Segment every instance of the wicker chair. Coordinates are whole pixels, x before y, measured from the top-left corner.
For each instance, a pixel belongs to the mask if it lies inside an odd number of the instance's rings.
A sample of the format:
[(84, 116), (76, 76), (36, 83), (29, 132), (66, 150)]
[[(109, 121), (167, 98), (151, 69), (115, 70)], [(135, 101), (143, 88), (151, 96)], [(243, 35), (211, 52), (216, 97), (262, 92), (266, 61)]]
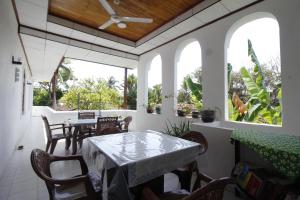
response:
[(114, 128), (118, 126), (118, 117), (98, 117), (97, 122), (96, 129), (96, 133), (94, 134), (98, 135), (102, 135), (105, 134), (104, 130), (108, 128)]
[[(46, 186), (48, 190), (50, 200), (69, 199), (101, 199), (102, 183), (102, 179), (94, 174), (88, 174), (88, 169), (81, 155), (66, 156), (64, 157), (51, 155), (44, 151), (39, 149), (34, 149), (31, 153), (31, 163), (32, 167), (35, 172), (41, 179), (45, 181)], [(65, 161), (67, 160), (78, 160), (80, 163), (82, 174), (71, 178), (65, 179), (58, 179), (51, 177), (50, 166), (51, 163), (57, 161)]]
[[(66, 125), (62, 123), (56, 124), (52, 124), (50, 125), (48, 120), (46, 116), (42, 115), (41, 117), (42, 117), (44, 124), (47, 136), (46, 152), (48, 152), (49, 148), (50, 148), (50, 154), (53, 154), (55, 148), (58, 140), (65, 139), (65, 144), (66, 142), (65, 149), (67, 149), (70, 147), (71, 141), (71, 127)], [(54, 132), (56, 130), (62, 130), (60, 131), (62, 132), (53, 134), (53, 130)], [(51, 146), (51, 148), (49, 147)]]
[[(95, 113), (93, 112), (79, 112), (78, 115), (78, 119), (95, 119)], [(84, 125), (82, 126), (81, 127), (80, 134), (90, 133), (88, 134), (91, 135), (94, 131), (95, 133), (95, 127), (90, 125)]]
[(122, 132), (128, 132), (129, 124), (130, 124), (132, 120), (132, 116), (127, 116), (129, 117), (124, 118), (123, 122), (119, 125), (121, 125)]
[[(193, 172), (197, 169), (197, 165), (196, 161), (177, 169), (172, 172), (173, 173), (177, 175), (181, 184), (181, 188), (186, 190), (190, 191), (191, 180)], [(201, 150), (200, 154), (204, 154), (207, 151), (208, 147), (208, 143), (206, 139), (201, 132), (191, 131), (181, 137), (184, 139), (195, 142), (201, 144)]]
[[(197, 176), (196, 182), (194, 186), (195, 190), (191, 193), (185, 190), (175, 191), (169, 192), (162, 194), (158, 195), (153, 192), (152, 191), (148, 186), (143, 189), (142, 196), (141, 200), (181, 200), (179, 199), (186, 200), (222, 200), (225, 187), (229, 184), (235, 184), (235, 180), (231, 178), (222, 178), (214, 180), (206, 175), (198, 173)], [(201, 184), (200, 186), (201, 181), (203, 181), (209, 183), (205, 186), (201, 188)]]
[[(89, 137), (94, 136), (96, 130), (94, 125), (82, 125), (80, 128), (77, 140), (80, 148), (82, 147), (82, 143), (83, 139)], [(79, 112), (78, 115), (78, 119), (95, 119), (95, 112)]]
[(117, 127), (108, 127), (110, 128), (106, 128), (102, 130), (102, 135), (115, 134), (120, 133), (123, 131)]

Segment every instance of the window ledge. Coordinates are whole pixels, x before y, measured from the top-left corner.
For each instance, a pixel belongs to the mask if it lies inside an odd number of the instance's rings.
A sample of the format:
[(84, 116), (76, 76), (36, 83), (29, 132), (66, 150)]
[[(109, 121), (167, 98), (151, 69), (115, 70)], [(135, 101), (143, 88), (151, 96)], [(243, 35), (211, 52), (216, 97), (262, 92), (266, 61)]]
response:
[(232, 128), (226, 127), (222, 125), (221, 121), (215, 121), (213, 122), (208, 123), (200, 122), (192, 123), (193, 126), (199, 126), (206, 127), (215, 128), (229, 130), (234, 130), (234, 128)]

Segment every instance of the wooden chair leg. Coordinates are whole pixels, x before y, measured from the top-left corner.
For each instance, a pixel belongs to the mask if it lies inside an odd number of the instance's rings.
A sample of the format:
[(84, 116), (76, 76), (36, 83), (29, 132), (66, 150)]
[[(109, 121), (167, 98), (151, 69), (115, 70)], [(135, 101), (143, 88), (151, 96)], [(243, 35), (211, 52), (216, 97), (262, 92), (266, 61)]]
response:
[(65, 149), (68, 150), (71, 144), (71, 138), (69, 137), (68, 136), (65, 140)]
[(50, 147), (51, 143), (48, 139), (46, 146), (46, 151), (47, 153)]
[(51, 149), (50, 150), (50, 154), (53, 154), (55, 148), (58, 140), (52, 140)]

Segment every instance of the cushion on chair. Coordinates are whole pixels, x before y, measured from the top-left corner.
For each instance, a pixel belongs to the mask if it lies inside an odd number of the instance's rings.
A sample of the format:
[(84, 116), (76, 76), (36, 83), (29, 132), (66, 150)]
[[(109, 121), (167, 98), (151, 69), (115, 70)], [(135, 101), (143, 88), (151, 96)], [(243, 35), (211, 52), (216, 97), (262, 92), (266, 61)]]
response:
[(65, 187), (67, 186), (56, 186), (54, 192), (54, 196), (56, 200), (70, 200), (77, 199), (82, 197), (86, 197), (87, 195), (84, 183), (78, 183)]

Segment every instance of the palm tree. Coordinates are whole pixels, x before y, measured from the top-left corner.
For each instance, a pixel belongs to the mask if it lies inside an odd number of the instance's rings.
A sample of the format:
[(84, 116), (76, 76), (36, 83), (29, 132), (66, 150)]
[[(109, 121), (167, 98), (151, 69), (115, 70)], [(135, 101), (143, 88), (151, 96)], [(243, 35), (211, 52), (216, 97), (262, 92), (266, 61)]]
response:
[(61, 85), (66, 89), (68, 88), (67, 81), (70, 80), (74, 79), (73, 70), (72, 72), (71, 68), (65, 65), (70, 63), (70, 61), (65, 59), (57, 69), (54, 73), (49, 86), (50, 95), (52, 104), (52, 107), (55, 111), (57, 108), (57, 101), (56, 92), (59, 84)]
[(136, 109), (136, 105), (137, 101), (136, 103), (137, 93), (137, 77), (133, 74), (132, 74), (128, 76), (127, 81), (127, 88), (128, 94), (127, 99), (128, 97), (127, 102), (130, 110), (131, 109)]

